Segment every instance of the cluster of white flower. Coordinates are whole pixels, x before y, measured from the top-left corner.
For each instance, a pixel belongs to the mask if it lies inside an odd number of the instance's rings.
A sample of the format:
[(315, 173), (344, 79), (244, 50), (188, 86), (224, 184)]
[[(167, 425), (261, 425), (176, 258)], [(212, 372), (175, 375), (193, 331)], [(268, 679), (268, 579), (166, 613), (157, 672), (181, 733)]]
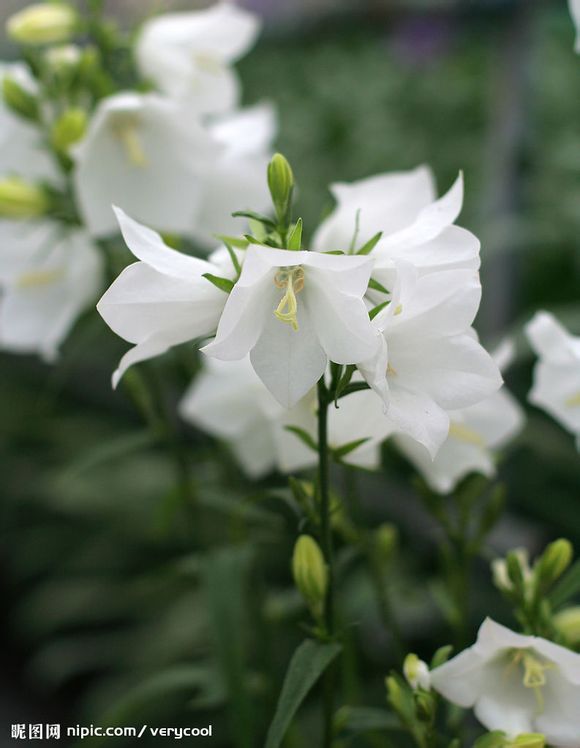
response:
[[(84, 110), (67, 112), (78, 119), (81, 138), (71, 138), (66, 151), (80, 227), (45, 218), (46, 185), (61, 191), (65, 178), (46, 148), (41, 128), (14, 113), (15, 107), (0, 103), (0, 175), (6, 195), (0, 231), (4, 251), (0, 271), (0, 345), (6, 349), (53, 357), (79, 314), (95, 300), (103, 286), (103, 262), (95, 241), (118, 232), (112, 204), (118, 205), (162, 231), (189, 238), (207, 247), (213, 233), (233, 230), (232, 212), (239, 208), (265, 209), (267, 202), (266, 168), (277, 126), (274, 108), (266, 102), (247, 109), (239, 109), (240, 88), (233, 64), (254, 45), (260, 25), (256, 17), (228, 2), (221, 2), (207, 10), (164, 15), (147, 21), (139, 33), (135, 51), (138, 74), (158, 88), (156, 92), (121, 91), (100, 99), (87, 124)], [(41, 44), (59, 38), (49, 21), (70, 22), (58, 6), (52, 15), (44, 6), (35, 6), (10, 20), (8, 30), (15, 39), (29, 41), (33, 31)], [(24, 64), (4, 65), (0, 76), (34, 98), (43, 94)], [(46, 65), (69, 65), (80, 59), (80, 48), (70, 45), (47, 47)], [(56, 113), (46, 111), (42, 117), (52, 119)]]

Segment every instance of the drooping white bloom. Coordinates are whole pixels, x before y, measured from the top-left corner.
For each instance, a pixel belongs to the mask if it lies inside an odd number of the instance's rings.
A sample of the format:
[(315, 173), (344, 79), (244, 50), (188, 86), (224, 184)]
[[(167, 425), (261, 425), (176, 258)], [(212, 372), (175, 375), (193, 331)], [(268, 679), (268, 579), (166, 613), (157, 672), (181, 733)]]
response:
[[(43, 145), (40, 130), (29, 122), (19, 117), (8, 108), (0, 95), (0, 175), (14, 174), (27, 179), (42, 179), (55, 180), (57, 173), (56, 165), (52, 160)], [(25, 65), (18, 63), (10, 64), (0, 63), (0, 91), (5, 78), (9, 77), (13, 80), (24, 90), (32, 94), (36, 94), (36, 85)]]
[(532, 347), (538, 356), (538, 361), (534, 370), (534, 383), (528, 397), (529, 401), (546, 411), (577, 437), (577, 443), (580, 448), (580, 337), (572, 336), (551, 314), (541, 311), (525, 326), (526, 333)]
[[(204, 370), (195, 380), (181, 402), (180, 413), (186, 421), (227, 442), (241, 465), (250, 477), (260, 477), (275, 469), (287, 473), (317, 465), (317, 454), (286, 429), (286, 426), (298, 426), (316, 440), (317, 423), (316, 414), (316, 393), (311, 391), (291, 409), (283, 408), (273, 397), (256, 374), (248, 358), (230, 362), (207, 358)], [(354, 393), (340, 400), (340, 408), (329, 408), (329, 444), (332, 449), (365, 438), (364, 443), (345, 456), (344, 461), (360, 467), (377, 468), (380, 461), (380, 443), (389, 435), (390, 427), (383, 413), (380, 400), (369, 390)]]
[(477, 719), (489, 730), (501, 730), (513, 738), (522, 733), (542, 733), (549, 744), (558, 748), (580, 748), (580, 655), (539, 637), (519, 635), (487, 618), (480, 629), (476, 643), (445, 664), (431, 672), (431, 686), (450, 701), (464, 708), (473, 708)]
[(27, 222), (1, 221), (0, 227), (0, 348), (21, 353), (38, 353), (48, 360), (54, 359), (60, 346), (80, 314), (93, 303), (103, 283), (102, 259), (99, 252), (83, 230), (68, 230), (51, 221)]
[(144, 95), (128, 92), (111, 96), (100, 103), (91, 121), (86, 137), (76, 149), (74, 180), (79, 207), (90, 232), (95, 236), (102, 237), (114, 233), (118, 228), (111, 205), (118, 205), (132, 215), (161, 231), (188, 234), (195, 223), (202, 205), (204, 177), (222, 149), (194, 118), (186, 117), (178, 103), (153, 94)]
[(478, 269), (480, 242), (468, 231), (454, 224), (461, 210), (463, 199), (463, 179), (461, 174), (447, 194), (437, 200), (432, 173), (426, 166), (407, 172), (391, 173), (375, 176), (349, 184), (341, 183), (332, 186), (332, 192), (337, 202), (336, 208), (320, 226), (313, 239), (313, 248), (319, 251), (341, 250), (355, 252), (381, 231), (382, 237), (372, 252), (376, 263), (372, 276), (392, 291), (394, 285), (396, 263), (401, 260), (414, 265), (421, 274), (436, 270), (459, 268)]
[(199, 113), (220, 113), (234, 108), (239, 98), (239, 83), (235, 72), (231, 66), (247, 52), (254, 44), (260, 29), (257, 17), (229, 2), (219, 2), (209, 9), (190, 12), (164, 14), (146, 22), (138, 39), (136, 50), (137, 63), (143, 76), (150, 79), (166, 94), (186, 99)]
[(202, 276), (206, 273), (224, 276), (224, 270), (207, 261), (188, 256), (167, 247), (157, 233), (131, 219), (120, 209), (115, 210), (127, 246), (139, 261), (126, 268), (106, 292), (97, 305), (99, 313), (114, 332), (135, 346), (122, 359), (113, 377), (114, 387), (129, 366), (164, 353), (173, 346), (212, 334), (216, 329), (227, 295)]
[(223, 116), (208, 126), (209, 134), (223, 150), (209, 169), (204, 179), (200, 207), (191, 232), (193, 236), (204, 244), (214, 244), (213, 234), (240, 234), (243, 227), (242, 219), (231, 217), (234, 211), (249, 209), (259, 212), (266, 212), (271, 202), (266, 179), (267, 167), (277, 129), (275, 109), (269, 104), (264, 103)]
[[(496, 474), (494, 453), (510, 441), (521, 430), (524, 420), (523, 411), (514, 397), (504, 387), (489, 397), (469, 407), (449, 412), (450, 424), (448, 437), (433, 459), (423, 446), (409, 437), (402, 435), (395, 436), (394, 441), (398, 448), (416, 467), (430, 486), (436, 491), (443, 493), (449, 493), (461, 479), (473, 471), (490, 477)], [(511, 359), (511, 352), (503, 345), (493, 356), (501, 371), (505, 370)]]
[(328, 360), (341, 364), (352, 364), (372, 356), (377, 346), (377, 337), (371, 325), (363, 298), (368, 286), (373, 261), (366, 257), (323, 254), (306, 251), (292, 251), (251, 245), (247, 250), (240, 278), (229, 296), (220, 320), (215, 340), (202, 349), (207, 355), (226, 361), (240, 360), (249, 353), (255, 371), (276, 399), (285, 407), (292, 407), (311, 389), (324, 373)]
[(569, 6), (570, 10), (576, 29), (576, 34), (575, 51), (580, 53), (580, 0), (569, 0)]
[(419, 276), (412, 266), (400, 263), (397, 270), (398, 280), (389, 305), (375, 317), (372, 323), (380, 337), (380, 346), (372, 358), (357, 366), (369, 384), (384, 400), (387, 415), (397, 432), (405, 434), (424, 446), (432, 459), (449, 435), (450, 420), (449, 412), (474, 405), (499, 389), (502, 380), (497, 365), (479, 343), (471, 327), (480, 302), (481, 288), (477, 273), (472, 270), (451, 270)]

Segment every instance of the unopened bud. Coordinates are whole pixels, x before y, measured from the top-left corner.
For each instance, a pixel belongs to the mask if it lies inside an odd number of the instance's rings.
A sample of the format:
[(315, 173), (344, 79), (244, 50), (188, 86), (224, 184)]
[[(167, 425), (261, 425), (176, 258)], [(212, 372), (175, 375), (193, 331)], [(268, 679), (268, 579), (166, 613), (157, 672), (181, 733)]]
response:
[(558, 632), (562, 634), (571, 645), (575, 646), (580, 644), (580, 606), (574, 606), (561, 611), (554, 616), (553, 622)]
[(81, 140), (84, 136), (87, 128), (87, 115), (85, 111), (79, 108), (74, 108), (66, 111), (59, 117), (53, 125), (51, 135), (51, 140), (55, 150), (65, 153), (75, 144)]
[(296, 586), (315, 617), (320, 618), (322, 614), (325, 600), (328, 582), (328, 574), (326, 564), (321, 550), (316, 541), (311, 536), (301, 535), (295, 545), (292, 562), (292, 572)]
[(6, 106), (19, 116), (25, 119), (34, 121), (38, 121), (39, 117), (39, 105), (37, 97), (18, 83), (16, 80), (7, 76), (2, 80), (2, 94)]
[(268, 166), (267, 175), (268, 184), (278, 220), (281, 224), (287, 224), (289, 220), (290, 210), (294, 185), (294, 176), (290, 165), (284, 156), (278, 153), (273, 156)]
[(0, 180), (0, 218), (23, 219), (41, 216), (47, 212), (49, 205), (49, 200), (45, 191), (39, 186), (25, 181), (18, 177), (8, 177)]
[(52, 47), (47, 50), (45, 56), (45, 60), (52, 70), (58, 72), (66, 72), (78, 66), (81, 60), (83, 54), (79, 46), (72, 44), (64, 44), (58, 46)]
[(407, 681), (413, 690), (420, 688), (426, 691), (430, 691), (430, 673), (427, 665), (423, 660), (422, 662), (416, 654), (412, 653), (407, 655), (404, 662), (403, 669), (404, 674)]
[(513, 740), (506, 742), (505, 748), (544, 748), (546, 740), (544, 736), (540, 734), (535, 733), (533, 734), (522, 734)]
[(34, 4), (11, 16), (7, 21), (6, 28), (8, 36), (15, 41), (22, 44), (37, 45), (51, 44), (67, 41), (74, 33), (78, 20), (77, 12), (71, 7), (63, 3), (48, 3), (44, 4)]
[(538, 587), (544, 589), (550, 586), (559, 579), (569, 566), (572, 561), (573, 555), (573, 548), (571, 542), (565, 539), (559, 539), (550, 544), (537, 562), (534, 570)]
[(511, 575), (508, 571), (508, 563), (507, 559), (495, 559), (491, 564), (492, 575), (495, 586), (500, 590), (506, 592), (514, 591), (514, 578), (518, 580), (527, 588), (532, 577), (532, 573), (529, 562), (529, 556), (527, 550), (523, 548), (518, 548), (513, 550), (508, 554), (511, 559)]

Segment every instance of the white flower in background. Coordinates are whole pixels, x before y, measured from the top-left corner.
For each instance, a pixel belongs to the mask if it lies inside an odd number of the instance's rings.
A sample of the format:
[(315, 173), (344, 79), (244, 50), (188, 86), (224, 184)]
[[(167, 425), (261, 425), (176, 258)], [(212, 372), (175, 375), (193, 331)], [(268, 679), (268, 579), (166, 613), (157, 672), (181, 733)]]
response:
[(506, 732), (512, 738), (522, 733), (542, 733), (546, 738), (546, 742), (557, 748), (580, 748), (580, 655), (539, 637), (519, 635), (487, 618), (480, 629), (477, 640), (473, 646), (431, 672), (431, 686), (452, 703), (464, 708), (473, 708), (477, 719), (490, 731), (497, 730)]
[[(433, 459), (423, 446), (405, 435), (396, 435), (393, 442), (417, 469), (433, 490), (446, 494), (452, 491), (459, 481), (471, 472), (477, 472), (490, 477), (496, 474), (494, 453), (513, 439), (523, 426), (524, 420), (523, 409), (505, 387), (489, 397), (469, 407), (449, 412), (450, 424), (448, 437)], [(507, 341), (492, 355), (501, 371), (505, 371), (513, 357), (513, 346)]]
[(75, 162), (74, 181), (79, 207), (90, 232), (95, 236), (102, 237), (114, 233), (118, 228), (111, 205), (118, 205), (132, 215), (161, 231), (183, 234), (190, 233), (201, 208), (203, 196), (203, 178), (222, 150), (194, 118), (184, 116), (184, 110), (176, 103), (154, 94), (143, 95), (129, 92), (115, 95), (103, 100), (96, 110), (85, 138), (74, 152)]
[(239, 82), (232, 65), (254, 45), (260, 29), (257, 17), (229, 2), (220, 2), (208, 9), (190, 12), (164, 14), (145, 23), (138, 39), (136, 49), (137, 62), (142, 75), (154, 82), (161, 91), (168, 95), (183, 98), (199, 113), (219, 113), (233, 109), (239, 101)]
[[(6, 104), (0, 95), (0, 175), (14, 174), (27, 179), (56, 179), (57, 168), (44, 146), (39, 129), (29, 122), (16, 115)], [(36, 85), (25, 65), (20, 63), (8, 64), (0, 63), (0, 91), (3, 84), (4, 79), (8, 77), (14, 81), (25, 91), (32, 94), (36, 94)]]
[(173, 346), (212, 334), (215, 330), (228, 296), (203, 277), (203, 273), (225, 276), (224, 269), (209, 262), (185, 255), (166, 246), (158, 234), (133, 220), (120, 210), (115, 209), (123, 235), (130, 250), (140, 261), (128, 266), (105, 293), (97, 305), (97, 310), (115, 333), (135, 345), (122, 359), (112, 379), (115, 387), (125, 371), (132, 365), (164, 353)]
[(381, 231), (382, 236), (372, 253), (375, 261), (373, 276), (391, 291), (395, 281), (395, 266), (400, 259), (414, 265), (420, 273), (457, 268), (478, 269), (480, 243), (472, 233), (454, 224), (461, 210), (463, 199), (463, 180), (461, 175), (446, 195), (437, 199), (431, 170), (424, 166), (408, 172), (391, 173), (375, 176), (355, 182), (334, 184), (331, 189), (337, 203), (336, 208), (317, 230), (313, 240), (313, 248), (319, 251), (339, 250), (355, 252)]
[(576, 436), (577, 444), (580, 449), (580, 337), (573, 336), (548, 312), (538, 312), (525, 328), (528, 339), (539, 359), (535, 367), (533, 386), (528, 396), (529, 401), (544, 410)]
[(276, 111), (270, 104), (264, 103), (226, 115), (207, 126), (212, 138), (224, 149), (211, 166), (205, 176), (200, 208), (191, 232), (195, 238), (205, 244), (211, 242), (212, 247), (215, 243), (214, 234), (238, 235), (242, 226), (241, 219), (232, 217), (234, 211), (252, 208), (256, 212), (267, 211), (271, 203), (266, 179), (267, 167), (277, 129)]
[(276, 399), (286, 407), (292, 407), (310, 390), (323, 374), (329, 359), (340, 364), (352, 364), (371, 357), (377, 346), (377, 337), (371, 325), (363, 298), (367, 288), (373, 260), (361, 256), (327, 255), (306, 251), (293, 251), (249, 245), (240, 277), (229, 296), (217, 330), (215, 340), (202, 349), (207, 355), (226, 361), (240, 360), (249, 353), (255, 371)]
[(390, 304), (374, 318), (372, 324), (380, 335), (381, 346), (372, 358), (357, 366), (371, 387), (382, 397), (386, 407), (386, 413), (396, 432), (407, 435), (424, 446), (432, 459), (448, 436), (450, 425), (449, 412), (473, 405), (488, 397), (500, 387), (502, 380), (497, 365), (479, 343), (471, 327), (479, 306), (481, 290), (478, 274), (471, 270), (451, 270), (419, 276), (413, 266), (402, 263), (397, 272), (398, 278)]
[(84, 231), (77, 229), (67, 230), (55, 223), (43, 220), (36, 222), (0, 222), (0, 235), (2, 247), (0, 251), (0, 348), (21, 353), (37, 352), (48, 360), (54, 359), (60, 346), (80, 314), (94, 302), (104, 281), (101, 255)]
[(569, 0), (569, 6), (570, 10), (576, 29), (576, 34), (575, 51), (580, 53), (580, 0)]
[[(227, 362), (207, 358), (203, 371), (198, 375), (181, 402), (180, 411), (183, 418), (191, 424), (228, 443), (238, 461), (250, 477), (261, 477), (275, 469), (287, 473), (317, 465), (317, 455), (295, 435), (286, 430), (287, 425), (300, 427), (316, 440), (317, 423), (316, 414), (317, 403), (315, 391), (311, 391), (291, 409), (283, 408), (268, 391), (253, 369), (248, 357), (239, 361)], [(340, 400), (340, 408), (329, 408), (329, 445), (333, 448), (362, 439), (368, 440), (344, 457), (344, 462), (367, 468), (377, 468), (380, 463), (380, 443), (388, 436), (390, 429), (382, 411), (380, 400), (371, 391), (360, 391)]]

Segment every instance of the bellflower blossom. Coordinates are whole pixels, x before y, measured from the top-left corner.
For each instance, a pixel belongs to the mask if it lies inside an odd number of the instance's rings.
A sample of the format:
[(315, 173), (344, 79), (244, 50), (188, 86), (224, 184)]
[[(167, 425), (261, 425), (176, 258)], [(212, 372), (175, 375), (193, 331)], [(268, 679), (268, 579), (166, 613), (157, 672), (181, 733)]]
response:
[(207, 9), (189, 12), (169, 13), (151, 19), (144, 24), (137, 42), (136, 57), (141, 74), (155, 83), (160, 90), (167, 95), (184, 99), (197, 113), (220, 113), (233, 109), (239, 101), (239, 82), (232, 65), (246, 53), (254, 44), (260, 29), (260, 23), (256, 16), (238, 7), (234, 3), (222, 1)]
[(47, 360), (54, 360), (61, 345), (80, 313), (93, 303), (103, 283), (103, 269), (101, 255), (84, 231), (77, 229), (64, 229), (57, 224), (46, 220), (35, 222), (0, 222), (0, 234), (3, 248), (0, 252), (0, 348), (21, 353), (38, 353)]
[(489, 730), (504, 731), (511, 739), (522, 733), (539, 733), (545, 736), (547, 743), (556, 748), (580, 748), (580, 655), (539, 637), (517, 634), (487, 618), (481, 627), (475, 644), (446, 663), (431, 672), (431, 686), (452, 703), (464, 708), (473, 708), (476, 718)]
[(576, 437), (577, 444), (580, 449), (580, 337), (573, 336), (549, 313), (541, 311), (526, 325), (526, 333), (532, 347), (538, 356), (538, 361), (534, 370), (534, 382), (528, 397), (529, 401), (547, 412)]
[[(203, 372), (194, 381), (180, 404), (180, 412), (184, 420), (227, 442), (246, 473), (252, 477), (261, 477), (275, 469), (287, 473), (317, 465), (317, 454), (293, 434), (285, 426), (296, 426), (307, 432), (316, 441), (317, 422), (316, 417), (317, 400), (315, 390), (311, 391), (291, 409), (285, 409), (276, 401), (258, 377), (247, 358), (227, 363), (207, 357)], [(368, 390), (351, 394), (340, 401), (340, 408), (329, 408), (329, 444), (331, 448), (362, 439), (367, 440), (344, 457), (344, 462), (366, 468), (377, 468), (380, 463), (380, 443), (390, 434), (390, 428), (375, 394)]]
[[(521, 430), (524, 420), (523, 410), (508, 389), (504, 387), (489, 397), (471, 406), (458, 410), (449, 411), (450, 424), (448, 437), (433, 460), (424, 446), (404, 435), (396, 435), (393, 440), (398, 448), (418, 470), (433, 490), (443, 493), (450, 493), (459, 481), (471, 472), (477, 472), (490, 477), (496, 474), (494, 452), (504, 446)], [(508, 367), (513, 355), (513, 347), (509, 340), (492, 355), (501, 371)]]

